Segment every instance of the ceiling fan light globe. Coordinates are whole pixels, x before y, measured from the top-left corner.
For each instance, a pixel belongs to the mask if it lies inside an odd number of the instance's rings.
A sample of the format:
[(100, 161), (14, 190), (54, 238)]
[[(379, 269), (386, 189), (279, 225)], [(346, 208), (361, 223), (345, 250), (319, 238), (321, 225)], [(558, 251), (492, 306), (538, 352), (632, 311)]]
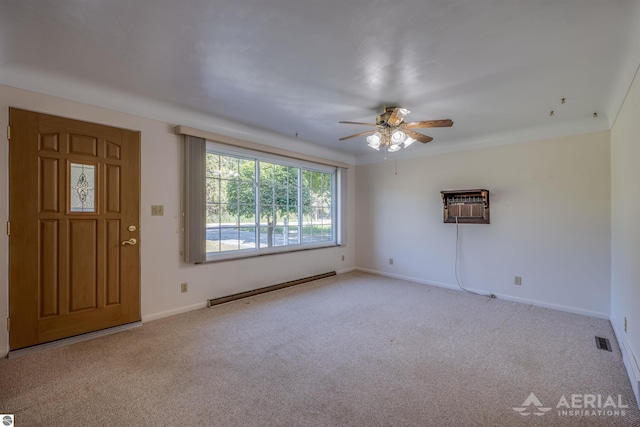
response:
[(399, 144), (393, 144), (388, 148), (388, 152), (395, 152), (399, 150), (401, 148)]
[(377, 151), (379, 151), (379, 144), (380, 143), (376, 144), (369, 143), (368, 146), (373, 149)]
[(375, 132), (375, 133), (371, 135), (366, 138), (367, 142), (371, 145), (371, 144), (379, 146), (381, 141), (381, 136), (380, 132)]
[(405, 140), (406, 136), (405, 133), (399, 130), (395, 130), (391, 135), (391, 141), (392, 145), (396, 145), (401, 143)]
[(414, 138), (407, 136), (407, 137), (404, 141), (404, 148), (406, 148), (412, 144), (416, 141)]

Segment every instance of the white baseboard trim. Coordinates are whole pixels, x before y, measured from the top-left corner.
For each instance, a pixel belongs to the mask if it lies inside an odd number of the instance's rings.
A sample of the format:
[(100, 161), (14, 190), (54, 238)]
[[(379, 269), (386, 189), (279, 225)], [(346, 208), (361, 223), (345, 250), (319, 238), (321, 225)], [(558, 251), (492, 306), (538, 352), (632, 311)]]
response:
[(627, 375), (629, 375), (629, 381), (631, 381), (631, 388), (633, 388), (633, 393), (636, 397), (636, 402), (638, 405), (638, 409), (640, 409), (640, 366), (638, 366), (638, 360), (635, 355), (631, 349), (631, 344), (628, 340), (624, 340), (621, 347), (622, 353), (622, 360), (624, 363), (624, 365), (627, 369)]
[(623, 356), (623, 362), (625, 366), (632, 386), (633, 392), (635, 396), (638, 407), (640, 410), (640, 367), (637, 359), (632, 350), (630, 342), (627, 340), (623, 340), (621, 348)]
[(338, 275), (347, 273), (351, 272), (356, 271), (356, 269), (355, 267), (351, 267), (349, 268), (338, 270), (336, 270), (336, 274)]
[(142, 321), (147, 322), (175, 315), (180, 314), (199, 309), (207, 307), (207, 303), (205, 300), (204, 302), (182, 307), (162, 312), (145, 315), (142, 316)]
[(509, 301), (532, 305), (544, 308), (552, 309), (565, 312), (587, 316), (597, 318), (608, 320), (610, 319), (609, 313), (600, 312), (573, 307), (539, 301), (516, 297), (508, 295), (496, 294), (497, 298)]
[[(561, 305), (507, 295), (494, 293), (497, 298), (509, 301), (546, 308), (608, 320), (610, 319), (610, 314), (568, 306)], [(356, 270), (373, 274), (429, 285), (463, 292), (457, 285), (421, 279), (413, 277), (356, 267)], [(467, 290), (483, 294), (489, 293), (489, 291), (466, 287)]]
[(620, 333), (615, 326), (613, 320), (611, 323), (617, 341), (621, 351), (624, 365), (639, 409), (640, 409), (640, 367), (639, 360), (632, 351), (631, 343), (626, 339), (621, 339), (624, 335)]

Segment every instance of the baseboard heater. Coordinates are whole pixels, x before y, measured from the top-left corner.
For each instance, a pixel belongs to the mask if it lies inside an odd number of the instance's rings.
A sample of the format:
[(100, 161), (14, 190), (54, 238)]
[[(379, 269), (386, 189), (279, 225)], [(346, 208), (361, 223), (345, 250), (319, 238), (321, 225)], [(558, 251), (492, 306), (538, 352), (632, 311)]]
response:
[(207, 306), (210, 307), (245, 298), (277, 290), (286, 288), (328, 277), (335, 276), (337, 272), (334, 271), (308, 277), (286, 282), (261, 288), (227, 296), (213, 299), (207, 299)]

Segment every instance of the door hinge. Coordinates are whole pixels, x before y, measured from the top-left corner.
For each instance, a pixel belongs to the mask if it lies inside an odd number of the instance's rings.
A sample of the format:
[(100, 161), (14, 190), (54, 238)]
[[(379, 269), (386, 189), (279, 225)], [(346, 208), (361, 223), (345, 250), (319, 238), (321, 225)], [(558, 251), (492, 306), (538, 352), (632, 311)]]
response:
[(11, 221), (7, 221), (6, 228), (7, 235), (10, 236), (11, 231), (10, 222)]
[(11, 128), (9, 124), (7, 127), (7, 139), (10, 140), (11, 140)]
[(10, 317), (8, 317), (7, 320), (7, 331), (10, 332)]

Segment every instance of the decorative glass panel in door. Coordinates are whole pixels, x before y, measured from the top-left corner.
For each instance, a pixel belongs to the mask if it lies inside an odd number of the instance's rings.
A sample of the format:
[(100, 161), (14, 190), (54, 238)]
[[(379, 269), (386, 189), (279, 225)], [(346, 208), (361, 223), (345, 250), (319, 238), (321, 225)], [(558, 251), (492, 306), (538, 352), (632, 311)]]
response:
[(95, 166), (91, 165), (75, 163), (70, 163), (70, 212), (95, 212)]

